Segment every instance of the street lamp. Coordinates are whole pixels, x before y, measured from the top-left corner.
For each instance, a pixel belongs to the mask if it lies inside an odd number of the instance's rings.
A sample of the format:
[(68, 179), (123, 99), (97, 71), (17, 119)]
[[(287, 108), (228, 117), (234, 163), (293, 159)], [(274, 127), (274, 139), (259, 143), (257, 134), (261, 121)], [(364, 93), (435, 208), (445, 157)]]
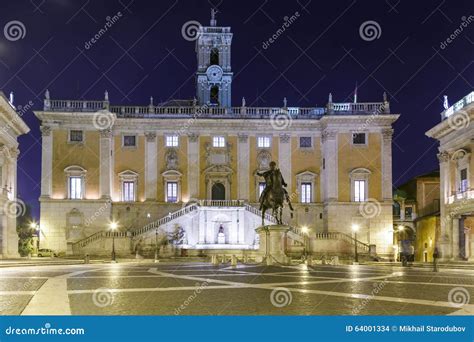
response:
[(355, 263), (358, 263), (358, 258), (357, 241), (357, 231), (359, 230), (359, 226), (357, 224), (353, 224), (352, 227), (352, 229), (354, 233), (354, 254), (355, 258), (354, 259)]
[(155, 233), (155, 255), (154, 262), (157, 263), (158, 261), (158, 228), (156, 228)]
[(304, 241), (304, 254), (305, 260), (307, 257), (307, 237), (309, 230), (307, 226), (303, 226), (301, 229), (301, 230), (304, 235), (303, 237)]
[(112, 232), (112, 247), (111, 260), (114, 264), (116, 261), (115, 244), (115, 232), (118, 226), (116, 222), (111, 222), (110, 224), (110, 228)]

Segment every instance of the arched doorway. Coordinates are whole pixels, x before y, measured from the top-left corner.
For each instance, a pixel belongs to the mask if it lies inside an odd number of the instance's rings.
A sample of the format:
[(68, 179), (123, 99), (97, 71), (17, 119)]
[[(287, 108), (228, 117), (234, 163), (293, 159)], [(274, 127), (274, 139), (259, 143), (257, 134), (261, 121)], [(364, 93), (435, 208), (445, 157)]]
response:
[(214, 200), (225, 200), (225, 187), (222, 183), (216, 182), (218, 183), (213, 184), (211, 191), (211, 199)]

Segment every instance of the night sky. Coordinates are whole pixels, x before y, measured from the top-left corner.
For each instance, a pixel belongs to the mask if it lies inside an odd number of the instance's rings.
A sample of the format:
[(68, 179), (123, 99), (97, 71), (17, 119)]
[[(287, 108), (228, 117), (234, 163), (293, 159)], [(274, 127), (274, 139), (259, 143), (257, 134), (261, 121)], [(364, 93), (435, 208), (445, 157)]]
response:
[[(473, 13), (472, 1), (417, 1), (411, 0), (345, 1), (268, 1), (262, 0), (246, 1), (170, 1), (110, 0), (106, 1), (62, 0), (17, 0), (1, 2), (0, 29), (15, 19), (25, 26), (24, 37), (16, 40), (7, 40), (3, 29), (0, 38), (0, 88), (6, 94), (13, 90), (17, 107), (33, 101), (33, 109), (42, 109), (45, 89), (49, 89), (52, 99), (102, 99), (107, 88), (112, 104), (147, 105), (152, 95), (157, 103), (173, 98), (193, 98), (195, 93), (194, 76), (196, 65), (194, 42), (183, 39), (181, 28), (192, 19), (208, 26), (211, 6), (218, 9), (217, 24), (232, 27), (233, 106), (239, 106), (244, 95), (248, 106), (282, 106), (284, 96), (290, 106), (323, 106), (327, 103), (328, 93), (332, 92), (334, 102), (352, 101), (352, 95), (357, 82), (359, 102), (381, 102), (383, 91), (387, 92), (393, 113), (401, 113), (400, 119), (396, 122), (393, 149), (393, 180), (395, 185), (437, 167), (437, 144), (423, 133), (439, 122), (443, 104), (443, 95), (447, 94), (451, 105), (473, 89), (474, 16), (452, 42), (443, 44)], [(32, 131), (21, 138), (18, 177), (19, 197), (32, 206), (35, 217), (39, 217), (41, 153), (39, 122), (31, 111), (22, 116)], [(120, 19), (87, 50), (85, 44), (119, 11)], [(275, 42), (264, 48), (264, 44), (296, 11), (300, 15)], [(361, 37), (359, 29), (366, 21), (375, 21), (380, 30), (374, 39)]]

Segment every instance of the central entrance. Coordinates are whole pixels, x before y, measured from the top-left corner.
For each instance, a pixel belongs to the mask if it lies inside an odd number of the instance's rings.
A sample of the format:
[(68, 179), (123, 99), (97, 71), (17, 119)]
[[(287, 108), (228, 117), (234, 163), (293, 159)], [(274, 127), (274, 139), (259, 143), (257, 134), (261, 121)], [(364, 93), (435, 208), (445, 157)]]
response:
[(224, 200), (226, 199), (225, 192), (225, 186), (221, 183), (218, 182), (212, 185), (211, 194), (211, 199), (214, 200)]

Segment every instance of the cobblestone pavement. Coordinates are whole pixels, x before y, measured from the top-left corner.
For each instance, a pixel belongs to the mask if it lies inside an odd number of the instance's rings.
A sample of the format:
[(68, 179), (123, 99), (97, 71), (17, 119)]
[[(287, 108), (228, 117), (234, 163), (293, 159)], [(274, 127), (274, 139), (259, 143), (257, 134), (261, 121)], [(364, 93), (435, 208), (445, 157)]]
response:
[(434, 273), (427, 269), (406, 269), (371, 266), (286, 266), (240, 265), (234, 269), (228, 265), (214, 266), (203, 263), (141, 263), (21, 267), (0, 268), (0, 315), (52, 315), (56, 314), (89, 315), (427, 315), (474, 314), (474, 272), (458, 271), (448, 271)]

